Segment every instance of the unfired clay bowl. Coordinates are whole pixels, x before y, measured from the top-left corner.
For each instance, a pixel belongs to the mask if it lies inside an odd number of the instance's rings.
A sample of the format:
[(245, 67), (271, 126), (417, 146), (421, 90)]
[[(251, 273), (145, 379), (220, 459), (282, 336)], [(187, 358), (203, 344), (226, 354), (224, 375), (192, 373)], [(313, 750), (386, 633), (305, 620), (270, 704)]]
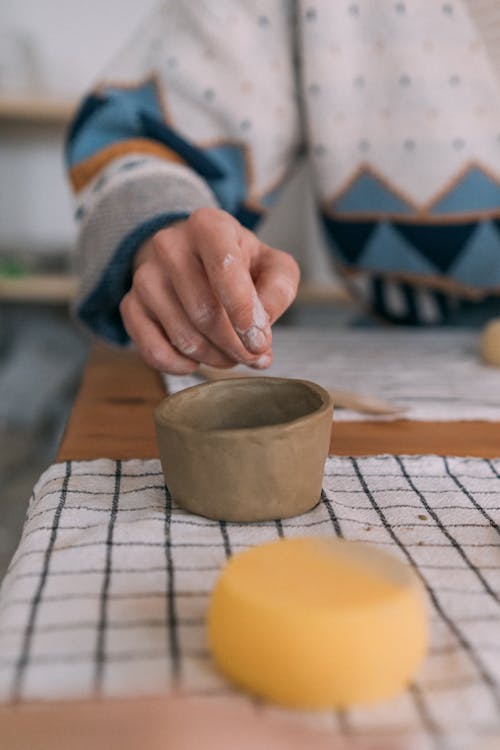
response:
[(289, 517), (303, 513), (315, 506), (320, 498), (324, 467), (329, 446), (333, 405), (328, 392), (312, 382), (279, 378), (252, 377), (206, 383), (180, 392), (163, 400), (155, 411), (155, 421), (160, 455), (165, 479), (174, 501), (183, 508), (212, 519), (232, 521), (258, 521)]

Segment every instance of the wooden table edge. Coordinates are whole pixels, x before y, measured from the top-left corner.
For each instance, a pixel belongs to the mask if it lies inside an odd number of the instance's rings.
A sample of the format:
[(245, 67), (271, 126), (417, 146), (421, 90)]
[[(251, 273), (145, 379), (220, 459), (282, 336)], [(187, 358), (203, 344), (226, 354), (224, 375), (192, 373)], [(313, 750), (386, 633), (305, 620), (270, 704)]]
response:
[[(152, 414), (156, 406), (166, 394), (161, 375), (145, 365), (135, 352), (116, 349), (100, 344), (92, 348), (57, 456), (57, 461), (76, 460), (90, 460), (104, 457), (113, 459), (156, 458), (158, 454)], [(500, 456), (500, 423), (474, 420), (446, 422), (442, 421), (357, 421), (343, 422), (333, 420), (330, 454), (341, 456), (358, 456), (388, 454), (412, 455), (429, 454), (495, 458)]]

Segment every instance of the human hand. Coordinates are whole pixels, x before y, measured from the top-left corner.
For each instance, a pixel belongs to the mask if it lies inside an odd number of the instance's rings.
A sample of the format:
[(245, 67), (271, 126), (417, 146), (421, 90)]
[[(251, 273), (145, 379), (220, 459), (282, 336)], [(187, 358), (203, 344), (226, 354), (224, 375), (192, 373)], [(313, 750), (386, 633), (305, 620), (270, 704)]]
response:
[(287, 308), (296, 296), (300, 273), (297, 263), (290, 255), (262, 243), (255, 235), (227, 213), (219, 209), (203, 208), (196, 211), (188, 218), (160, 231), (144, 244), (136, 256), (132, 287), (122, 300), (120, 310), (125, 328), (146, 362), (156, 369), (175, 374), (186, 374), (194, 371), (200, 363), (223, 368), (240, 363), (259, 368), (266, 368), (272, 361), (272, 343), (271, 326)]

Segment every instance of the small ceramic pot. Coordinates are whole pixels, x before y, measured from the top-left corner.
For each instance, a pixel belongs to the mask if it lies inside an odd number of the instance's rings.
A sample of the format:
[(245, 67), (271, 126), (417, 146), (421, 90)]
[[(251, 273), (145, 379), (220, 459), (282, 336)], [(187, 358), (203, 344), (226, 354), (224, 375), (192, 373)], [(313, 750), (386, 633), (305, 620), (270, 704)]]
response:
[(159, 449), (165, 480), (175, 502), (185, 509), (212, 519), (232, 521), (257, 521), (285, 518), (303, 513), (314, 507), (320, 499), (324, 466), (329, 447), (333, 405), (328, 392), (312, 382), (282, 378), (248, 377), (207, 383), (184, 390), (163, 400), (154, 412)]

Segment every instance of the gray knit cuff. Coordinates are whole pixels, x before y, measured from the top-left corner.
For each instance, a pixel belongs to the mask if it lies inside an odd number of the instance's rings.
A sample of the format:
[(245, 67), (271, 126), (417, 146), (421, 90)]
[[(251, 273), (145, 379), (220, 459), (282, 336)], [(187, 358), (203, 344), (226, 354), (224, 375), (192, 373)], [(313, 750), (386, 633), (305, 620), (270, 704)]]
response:
[(129, 157), (92, 185), (82, 197), (77, 211), (82, 221), (76, 247), (76, 265), (80, 283), (75, 307), (78, 318), (95, 333), (116, 343), (125, 344), (128, 340), (118, 309), (121, 299), (130, 287), (132, 262), (136, 251), (148, 237), (179, 218), (184, 218), (199, 207), (216, 207), (217, 203), (212, 193), (204, 182), (188, 168), (155, 159), (142, 159)]

